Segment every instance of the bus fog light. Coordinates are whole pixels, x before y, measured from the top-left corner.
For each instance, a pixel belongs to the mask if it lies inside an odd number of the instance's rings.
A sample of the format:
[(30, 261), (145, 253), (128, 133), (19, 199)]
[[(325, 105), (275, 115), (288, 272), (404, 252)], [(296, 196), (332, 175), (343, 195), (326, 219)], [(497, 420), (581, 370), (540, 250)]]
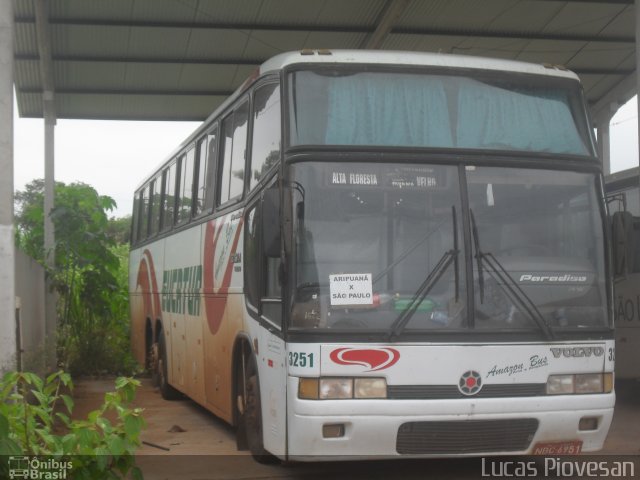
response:
[(579, 430), (582, 431), (592, 431), (597, 430), (599, 421), (598, 417), (582, 417), (579, 422)]
[(387, 394), (386, 381), (384, 378), (356, 378), (354, 386), (354, 398), (386, 398)]
[(343, 437), (345, 433), (345, 428), (344, 424), (327, 424), (323, 425), (322, 432), (324, 438), (336, 438)]
[(575, 393), (579, 394), (594, 393), (603, 393), (603, 379), (602, 374), (579, 374), (575, 376)]
[(613, 391), (614, 385), (614, 374), (610, 372), (611, 373), (604, 373), (603, 376), (603, 392), (606, 393), (610, 393)]
[(574, 393), (574, 375), (553, 375), (548, 377), (547, 388), (546, 387), (547, 394), (551, 395), (570, 394)]
[(342, 399), (353, 398), (353, 380), (349, 378), (322, 378), (320, 381), (320, 399)]
[(319, 397), (319, 378), (300, 378), (299, 380), (298, 397), (301, 399), (308, 399), (317, 400)]

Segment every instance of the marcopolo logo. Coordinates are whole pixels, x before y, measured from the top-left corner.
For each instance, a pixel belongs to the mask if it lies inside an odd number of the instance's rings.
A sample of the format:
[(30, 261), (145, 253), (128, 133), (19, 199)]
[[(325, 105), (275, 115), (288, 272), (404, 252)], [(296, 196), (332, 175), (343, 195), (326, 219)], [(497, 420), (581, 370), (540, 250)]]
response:
[(399, 360), (400, 354), (396, 349), (390, 348), (350, 348), (339, 348), (334, 350), (330, 353), (330, 357), (333, 362), (342, 365), (360, 365), (369, 369), (365, 371), (377, 371), (389, 368)]
[(464, 395), (468, 396), (477, 394), (481, 390), (482, 386), (482, 380), (481, 375), (477, 372), (473, 370), (470, 370), (464, 373), (463, 373), (459, 380), (458, 385), (459, 391)]
[(8, 471), (10, 479), (58, 480), (63, 480), (71, 477), (70, 475), (73, 465), (71, 461), (65, 461), (54, 458), (44, 458), (24, 456), (10, 456), (8, 459)]

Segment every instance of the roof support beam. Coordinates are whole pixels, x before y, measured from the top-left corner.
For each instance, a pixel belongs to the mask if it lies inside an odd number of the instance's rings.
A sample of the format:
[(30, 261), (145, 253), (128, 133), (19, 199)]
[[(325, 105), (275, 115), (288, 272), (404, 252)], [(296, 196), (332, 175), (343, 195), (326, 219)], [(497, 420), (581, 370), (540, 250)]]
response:
[[(157, 95), (164, 96), (222, 96), (226, 97), (232, 94), (233, 90), (161, 90), (133, 89), (105, 89), (83, 88), (57, 88), (57, 94), (62, 95), (66, 94), (89, 95), (128, 95), (151, 96)], [(19, 93), (32, 94), (47, 94), (40, 89), (36, 88), (23, 88), (18, 90)]]
[(409, 5), (410, 0), (388, 0), (379, 17), (376, 23), (377, 24), (376, 28), (366, 41), (362, 42), (361, 48), (368, 49), (380, 49), (388, 35), (390, 34), (393, 27), (396, 22), (401, 16)]
[[(223, 58), (225, 59), (211, 58), (193, 58), (153, 57), (124, 57), (73, 55), (52, 55), (53, 62), (59, 62), (98, 63), (116, 63), (161, 64), (190, 65), (206, 65), (215, 66), (219, 65), (242, 66), (258, 66), (265, 62), (267, 58), (259, 59)], [(636, 71), (630, 68), (575, 68), (567, 67), (572, 71), (580, 75), (630, 75)], [(26, 61), (38, 61), (40, 56), (29, 54), (16, 54), (14, 58), (17, 62)], [(37, 93), (36, 91), (26, 91), (22, 88), (20, 91), (26, 93)], [(60, 89), (56, 90), (61, 93)]]
[(635, 93), (637, 88), (636, 83), (636, 72), (630, 74), (621, 81), (604, 96), (599, 99), (589, 107), (593, 118), (597, 121), (605, 114), (610, 114), (613, 104), (616, 110), (627, 102)]
[[(81, 55), (52, 55), (53, 62), (84, 62), (107, 63), (138, 63), (161, 64), (170, 64), (205, 65), (258, 66), (268, 59), (266, 58), (257, 59), (227, 58), (195, 58), (163, 57), (140, 57), (135, 56), (131, 57), (113, 56)], [(39, 61), (39, 55), (29, 54), (15, 54), (15, 61)]]
[(4, 126), (0, 130), (0, 180), (0, 374), (16, 368), (17, 352), (15, 285), (15, 255), (13, 195), (14, 188), (13, 179), (13, 58), (14, 43), (13, 1), (0, 1), (0, 125)]
[[(60, 26), (117, 27), (137, 28), (192, 29), (217, 30), (235, 30), (295, 32), (355, 33), (372, 34), (376, 32), (377, 28), (357, 26), (307, 25), (224, 23), (198, 22), (163, 21), (111, 20), (86, 18), (82, 19), (74, 18), (57, 18), (49, 20), (51, 25)], [(477, 38), (493, 38), (535, 40), (572, 41), (612, 43), (627, 43), (635, 45), (635, 38), (630, 36), (618, 35), (595, 36), (557, 32), (546, 32), (496, 31), (449, 29), (432, 26), (419, 28), (413, 27), (390, 27), (388, 34), (397, 34), (439, 36), (453, 36)], [(17, 17), (16, 24), (29, 24), (34, 22), (33, 17)]]

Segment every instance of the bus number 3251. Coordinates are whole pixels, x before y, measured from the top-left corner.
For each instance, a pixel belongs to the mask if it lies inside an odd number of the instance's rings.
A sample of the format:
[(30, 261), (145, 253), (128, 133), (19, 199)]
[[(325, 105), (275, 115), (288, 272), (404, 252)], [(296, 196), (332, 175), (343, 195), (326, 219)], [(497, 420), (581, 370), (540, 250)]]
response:
[(289, 366), (300, 367), (314, 367), (314, 353), (296, 352), (289, 352), (288, 354), (289, 362)]

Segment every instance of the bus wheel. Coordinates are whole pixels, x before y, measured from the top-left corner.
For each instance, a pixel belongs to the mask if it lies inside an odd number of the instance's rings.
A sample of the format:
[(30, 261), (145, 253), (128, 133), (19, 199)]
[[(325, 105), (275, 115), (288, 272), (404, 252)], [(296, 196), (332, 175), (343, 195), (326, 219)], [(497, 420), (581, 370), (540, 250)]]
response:
[(174, 388), (168, 383), (167, 366), (167, 359), (165, 341), (163, 332), (160, 332), (160, 336), (158, 344), (159, 356), (157, 366), (158, 386), (162, 397), (166, 400), (176, 400), (182, 397), (180, 392)]
[(263, 438), (263, 425), (261, 411), (261, 403), (260, 392), (256, 361), (252, 358), (249, 362), (248, 369), (246, 373), (244, 390), (246, 397), (244, 400), (244, 408), (241, 414), (241, 425), (244, 429), (247, 445), (253, 457), (258, 463), (267, 464), (277, 463), (278, 459), (274, 456), (264, 449)]

